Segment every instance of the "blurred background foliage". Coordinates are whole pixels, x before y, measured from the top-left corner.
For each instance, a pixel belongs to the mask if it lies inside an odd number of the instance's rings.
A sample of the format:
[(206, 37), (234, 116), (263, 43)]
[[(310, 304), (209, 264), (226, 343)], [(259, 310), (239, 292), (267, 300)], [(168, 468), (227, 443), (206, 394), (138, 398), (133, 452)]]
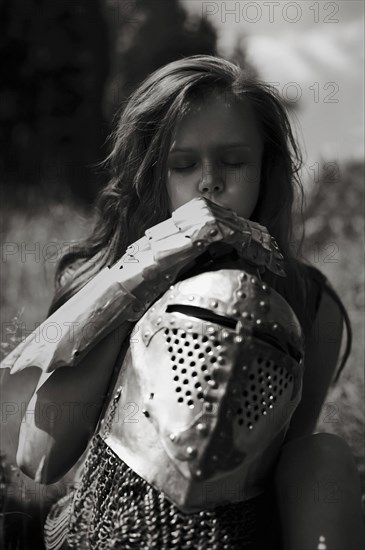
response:
[[(107, 177), (96, 167), (107, 153), (106, 139), (114, 118), (135, 86), (159, 66), (187, 55), (217, 53), (217, 31), (205, 20), (192, 16), (175, 0), (79, 0), (75, 3), (67, 0), (4, 0), (0, 5), (0, 57), (3, 67), (0, 94), (0, 154), (2, 235), (1, 290), (1, 358), (44, 319), (52, 297), (54, 269), (63, 251), (76, 244), (91, 229), (92, 205), (96, 193)], [(318, 430), (336, 433), (344, 437), (352, 448), (361, 475), (364, 480), (363, 417), (364, 287), (363, 248), (364, 164), (360, 161), (350, 161), (337, 164), (320, 159), (303, 177), (307, 182), (306, 192), (304, 256), (330, 279), (349, 312), (354, 333), (353, 351), (339, 383), (331, 388), (318, 424)], [(0, 530), (5, 530), (7, 548), (42, 548), (39, 525), (42, 517), (56, 497), (65, 492), (72, 475), (42, 491), (14, 467), (18, 431), (21, 419), (20, 402), (26, 403), (34, 386), (36, 372), (21, 373), (12, 379), (2, 371), (2, 401), (16, 405), (2, 422), (2, 468), (0, 505), (4, 506), (7, 522), (0, 520)], [(247, 64), (245, 52), (239, 44), (230, 58), (255, 73), (255, 68)]]
[(150, 72), (175, 59), (199, 53), (214, 54), (216, 50), (216, 32), (207, 21), (188, 15), (176, 0), (136, 0), (122, 2), (114, 0), (80, 0), (76, 3), (66, 0), (27, 0), (6, 0), (0, 4), (0, 19), (2, 26), (0, 56), (3, 68), (0, 102), (1, 137), (0, 167), (7, 179), (16, 185), (37, 186), (42, 182), (56, 181), (68, 186), (77, 199), (91, 202), (102, 180), (95, 167), (105, 156), (105, 140), (110, 130), (111, 119), (130, 93)]

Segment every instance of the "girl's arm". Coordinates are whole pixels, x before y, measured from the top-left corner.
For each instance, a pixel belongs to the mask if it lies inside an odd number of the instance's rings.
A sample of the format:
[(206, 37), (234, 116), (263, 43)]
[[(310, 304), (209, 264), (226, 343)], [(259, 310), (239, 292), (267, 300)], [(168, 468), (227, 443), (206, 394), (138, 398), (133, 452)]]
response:
[(121, 342), (116, 329), (97, 345), (93, 349), (76, 367), (63, 367), (49, 374), (42, 374), (36, 391), (31, 399), (21, 424), (17, 455), (17, 464), (22, 471), (37, 482), (49, 484), (57, 481), (69, 470), (84, 451), (95, 428), (106, 396), (111, 375), (121, 348)]
[[(305, 365), (303, 384), (302, 399), (294, 413), (291, 422), (285, 441), (312, 434), (315, 429), (327, 393), (334, 375), (338, 361), (340, 351), (343, 326), (343, 317), (339, 306), (331, 295), (324, 288), (318, 312), (309, 337), (306, 342)], [(334, 417), (336, 410), (328, 408), (327, 415)]]
[[(118, 325), (127, 329), (138, 320), (153, 302), (169, 288), (183, 270), (194, 266), (198, 258), (204, 253), (210, 254), (209, 249), (216, 246), (215, 255), (220, 255), (219, 247), (220, 243), (235, 249), (240, 257), (257, 266), (265, 267), (278, 275), (284, 275), (283, 258), (275, 241), (263, 226), (240, 217), (232, 211), (202, 198), (196, 198), (175, 210), (170, 218), (145, 231), (145, 235), (128, 248), (126, 253), (111, 267), (105, 267), (38, 327), (1, 362), (0, 367), (10, 368), (12, 374), (28, 367), (40, 367), (43, 372), (51, 372), (65, 366), (76, 366), (92, 349), (101, 340)], [(46, 337), (49, 323), (60, 328), (60, 337), (50, 342)], [(70, 339), (70, 326), (73, 335)]]

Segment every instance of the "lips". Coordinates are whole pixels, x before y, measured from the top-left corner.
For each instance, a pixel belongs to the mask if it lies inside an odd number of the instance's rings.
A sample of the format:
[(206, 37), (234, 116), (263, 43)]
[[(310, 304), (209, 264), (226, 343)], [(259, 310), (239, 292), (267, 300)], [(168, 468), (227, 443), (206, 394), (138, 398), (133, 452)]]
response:
[(217, 205), (223, 208), (230, 208), (230, 207), (219, 201), (208, 195), (205, 195), (202, 197)]
[(211, 195), (205, 194), (206, 195), (201, 195), (202, 198), (206, 199), (211, 202), (223, 208), (233, 211), (235, 211), (233, 207), (223, 201), (221, 201), (215, 198)]

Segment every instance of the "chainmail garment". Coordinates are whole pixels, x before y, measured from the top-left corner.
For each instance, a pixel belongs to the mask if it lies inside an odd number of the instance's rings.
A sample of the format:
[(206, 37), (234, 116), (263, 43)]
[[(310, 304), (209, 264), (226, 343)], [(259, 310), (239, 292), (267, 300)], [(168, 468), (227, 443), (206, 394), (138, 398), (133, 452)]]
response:
[[(75, 493), (69, 515), (67, 531), (67, 547), (78, 550), (89, 549), (107, 550), (111, 549), (126, 550), (183, 550), (187, 549), (210, 550), (266, 550), (270, 547), (258, 539), (259, 528), (258, 523), (262, 525), (263, 513), (263, 496), (249, 501), (222, 506), (212, 510), (186, 515), (182, 513), (160, 493), (139, 476), (117, 457), (98, 435), (94, 435), (85, 464), (81, 481)], [(57, 528), (56, 518), (59, 513), (57, 502), (50, 512), (55, 532)], [(50, 531), (51, 523), (48, 519), (48, 538), (52, 538)]]

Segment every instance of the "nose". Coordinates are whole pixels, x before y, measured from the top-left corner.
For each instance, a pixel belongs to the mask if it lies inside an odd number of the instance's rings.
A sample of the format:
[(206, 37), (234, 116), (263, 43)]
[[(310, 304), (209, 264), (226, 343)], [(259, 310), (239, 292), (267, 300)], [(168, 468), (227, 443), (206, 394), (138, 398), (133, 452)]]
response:
[(220, 171), (218, 166), (213, 166), (210, 162), (210, 164), (203, 165), (202, 171), (202, 175), (201, 179), (199, 183), (199, 192), (204, 195), (204, 194), (208, 194), (221, 193), (224, 189), (224, 182)]

